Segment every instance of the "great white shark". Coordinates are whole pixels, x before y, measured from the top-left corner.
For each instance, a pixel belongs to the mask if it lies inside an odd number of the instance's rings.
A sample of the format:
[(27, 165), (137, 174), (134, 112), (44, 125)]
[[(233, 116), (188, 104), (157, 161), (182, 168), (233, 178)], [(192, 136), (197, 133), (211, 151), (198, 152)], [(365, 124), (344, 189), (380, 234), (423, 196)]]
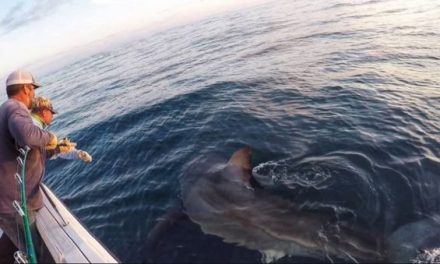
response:
[(184, 210), (191, 220), (200, 226), (204, 233), (221, 237), (225, 243), (231, 243), (262, 252), (264, 262), (272, 261), (287, 255), (292, 256), (307, 256), (332, 259), (334, 257), (356, 262), (361, 261), (384, 261), (385, 255), (382, 246), (382, 238), (377, 237), (374, 233), (364, 232), (362, 228), (347, 224), (339, 223), (330, 215), (313, 211), (304, 211), (299, 205), (256, 186), (253, 182), (252, 174), (251, 151), (250, 147), (245, 147), (235, 152), (227, 162), (213, 167), (195, 165), (183, 181), (182, 186), (182, 194)]

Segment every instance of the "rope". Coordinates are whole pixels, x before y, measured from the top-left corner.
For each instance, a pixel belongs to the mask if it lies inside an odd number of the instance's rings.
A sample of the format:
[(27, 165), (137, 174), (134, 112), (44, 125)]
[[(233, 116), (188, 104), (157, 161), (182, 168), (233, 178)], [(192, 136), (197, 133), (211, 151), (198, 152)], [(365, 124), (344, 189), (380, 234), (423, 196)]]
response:
[(32, 238), (29, 221), (29, 213), (27, 207), (26, 197), (25, 182), (25, 171), (27, 155), (30, 149), (27, 145), (24, 149), (20, 149), (20, 153), (22, 154), (23, 158), (19, 158), (18, 160), (21, 166), (20, 175), (21, 182), (20, 183), (21, 191), (20, 189), (21, 201), (20, 206), (22, 211), (21, 213), (23, 222), (23, 226), (27, 253), (29, 260), (31, 264), (37, 263), (36, 255), (33, 243)]

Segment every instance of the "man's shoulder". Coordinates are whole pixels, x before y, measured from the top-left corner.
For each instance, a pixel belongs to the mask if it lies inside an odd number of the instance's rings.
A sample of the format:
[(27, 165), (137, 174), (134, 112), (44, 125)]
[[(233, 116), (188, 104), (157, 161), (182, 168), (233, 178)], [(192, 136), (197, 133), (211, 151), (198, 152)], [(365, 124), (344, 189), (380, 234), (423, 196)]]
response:
[(26, 106), (25, 108), (24, 104), (16, 100), (12, 99), (7, 99), (0, 107), (0, 112), (10, 112), (16, 110), (25, 110), (26, 112)]

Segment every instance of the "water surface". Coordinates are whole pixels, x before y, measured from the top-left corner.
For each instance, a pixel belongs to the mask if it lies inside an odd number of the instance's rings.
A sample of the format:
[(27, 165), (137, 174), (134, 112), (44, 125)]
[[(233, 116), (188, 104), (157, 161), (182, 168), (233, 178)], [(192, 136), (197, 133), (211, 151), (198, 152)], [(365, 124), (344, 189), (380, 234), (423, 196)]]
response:
[[(397, 0), (373, 1), (301, 1), (278, 1), (208, 18), (198, 22), (161, 32), (76, 62), (44, 76), (41, 82), (49, 84), (38, 92), (52, 98), (59, 113), (51, 129), (76, 141), (79, 147), (90, 152), (94, 159), (92, 164), (59, 160), (48, 162), (45, 181), (62, 199), (82, 222), (122, 261), (139, 262), (148, 259), (145, 240), (157, 219), (180, 200), (180, 184), (186, 164), (201, 155), (212, 153), (226, 158), (241, 146), (250, 145), (253, 149), (254, 175), (269, 189), (297, 203), (334, 211), (384, 234), (390, 234), (406, 223), (438, 216), (440, 208), (439, 180), (440, 160), (440, 52), (440, 2), (432, 0), (413, 1)], [(154, 257), (159, 261), (180, 262), (253, 262), (262, 260), (259, 253), (226, 243), (217, 237), (203, 234), (198, 226), (188, 221), (182, 221), (164, 236)]]

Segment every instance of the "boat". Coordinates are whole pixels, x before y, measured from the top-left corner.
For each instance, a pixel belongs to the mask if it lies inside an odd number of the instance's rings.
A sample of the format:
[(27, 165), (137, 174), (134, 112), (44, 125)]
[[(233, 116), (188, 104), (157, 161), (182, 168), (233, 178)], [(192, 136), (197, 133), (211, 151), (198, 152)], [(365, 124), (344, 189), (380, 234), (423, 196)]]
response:
[[(36, 224), (38, 232), (50, 256), (55, 263), (119, 263), (119, 261), (92, 233), (88, 231), (58, 198), (46, 185), (41, 184), (41, 188), (43, 196), (43, 207), (36, 213)], [(11, 263), (14, 261), (13, 254), (17, 249), (0, 228), (0, 263)]]

